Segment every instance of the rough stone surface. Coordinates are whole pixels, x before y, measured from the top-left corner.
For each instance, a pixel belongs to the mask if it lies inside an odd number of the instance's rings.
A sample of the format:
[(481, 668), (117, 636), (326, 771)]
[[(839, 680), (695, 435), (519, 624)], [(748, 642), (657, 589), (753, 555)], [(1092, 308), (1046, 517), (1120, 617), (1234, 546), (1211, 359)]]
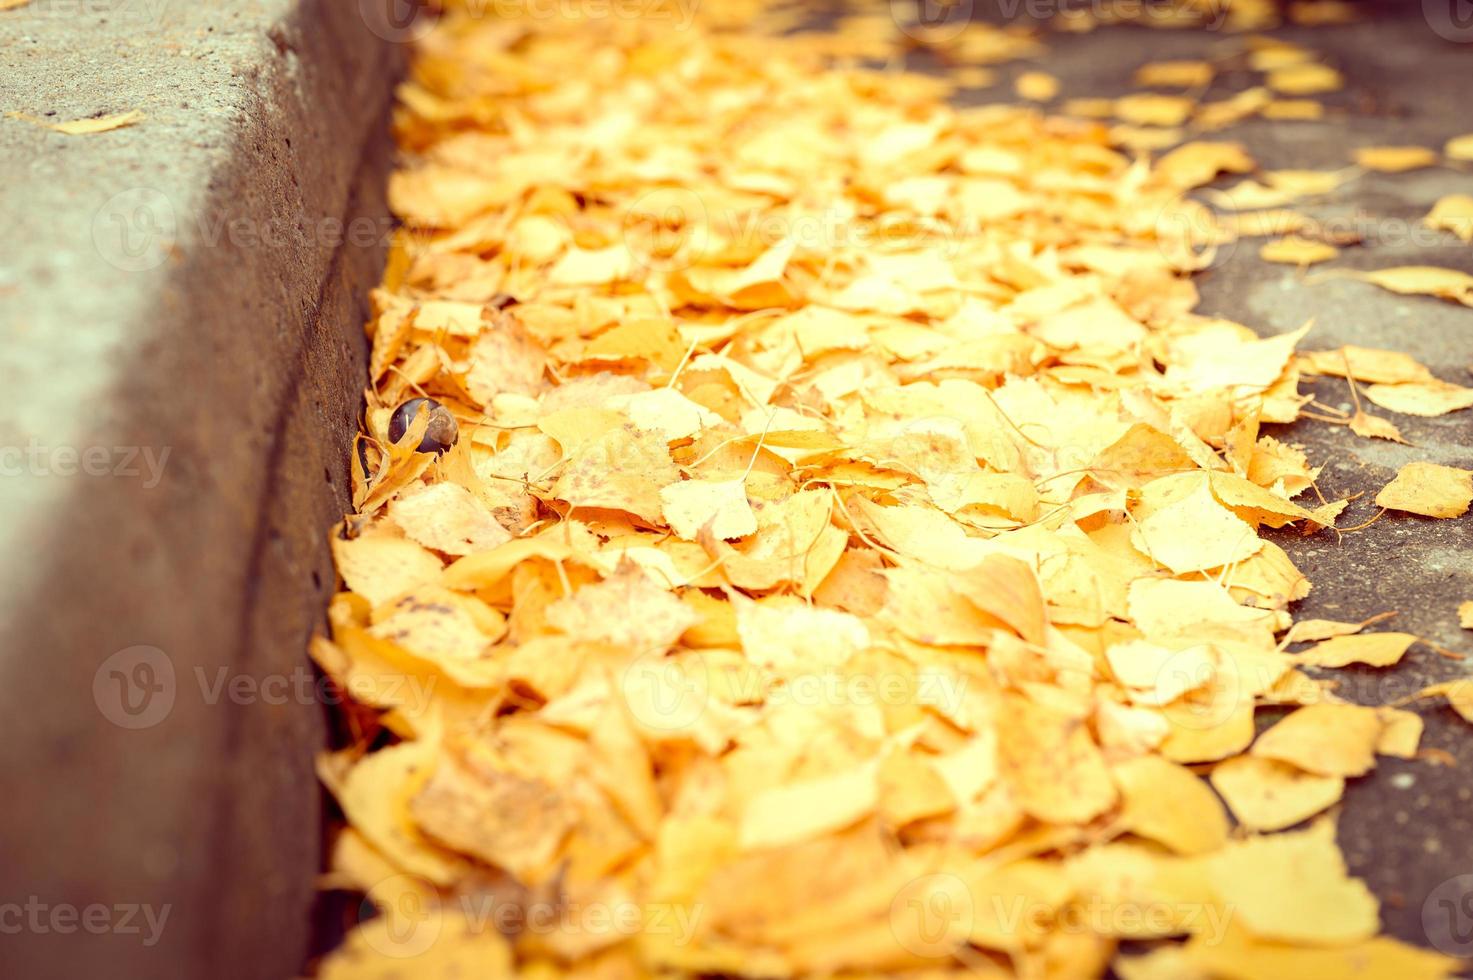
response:
[[(301, 968), (320, 853), (320, 796), (311, 765), (325, 725), (303, 650), (334, 581), (323, 532), (346, 508), (347, 450), (363, 387), (365, 295), (382, 268), (388, 100), (400, 51), (364, 28), (357, 4), (334, 0), (38, 0), (0, 15), (0, 109), (58, 121), (138, 108), (149, 118), (127, 129), (73, 137), (0, 117), (0, 367), (5, 407), (0, 423), (0, 687), (0, 768), (12, 797), (0, 811), (0, 902), (36, 905), (19, 934), (4, 936), (4, 974), (18, 977), (292, 976)], [(109, 908), (107, 931), (97, 936), (65, 917), (96, 902)], [(159, 931), (137, 910), (124, 923), (125, 906), (152, 908)]]

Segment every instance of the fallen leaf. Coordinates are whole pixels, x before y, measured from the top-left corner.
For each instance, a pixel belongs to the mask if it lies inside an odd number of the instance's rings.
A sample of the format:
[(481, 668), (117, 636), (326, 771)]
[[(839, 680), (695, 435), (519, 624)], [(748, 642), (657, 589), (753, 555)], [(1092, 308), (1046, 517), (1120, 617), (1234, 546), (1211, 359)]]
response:
[(1430, 266), (1407, 266), (1352, 273), (1356, 277), (1372, 283), (1390, 291), (1405, 295), (1428, 295), (1473, 306), (1473, 275), (1454, 269)]
[(1438, 164), (1440, 158), (1437, 152), (1429, 148), (1416, 146), (1380, 146), (1359, 148), (1353, 152), (1353, 158), (1358, 165), (1373, 170), (1389, 173), (1398, 173)]
[(148, 117), (140, 110), (132, 110), (97, 117), (54, 123), (25, 113), (17, 112), (6, 113), (9, 117), (24, 121), (66, 135), (92, 135), (111, 131), (131, 126), (143, 121)]
[(1467, 408), (1473, 406), (1473, 389), (1444, 382), (1434, 379), (1423, 382), (1371, 385), (1364, 392), (1369, 400), (1382, 407), (1403, 414), (1432, 417)]
[(1291, 827), (1338, 803), (1344, 793), (1345, 781), (1341, 776), (1310, 773), (1284, 762), (1256, 756), (1239, 756), (1220, 763), (1214, 767), (1211, 776), (1212, 785), (1227, 803), (1238, 823), (1252, 831), (1276, 831)]
[(1321, 945), (1341, 945), (1364, 941), (1375, 935), (1378, 925), (1378, 903), (1363, 883), (1348, 876), (1344, 860), (1334, 842), (1333, 825), (1323, 821), (1306, 830), (1253, 838), (1231, 843), (1207, 859), (1208, 880), (1218, 898), (1236, 911), (1235, 921), (1260, 940)]
[(1252, 756), (1287, 763), (1305, 771), (1327, 776), (1361, 776), (1375, 766), (1375, 749), (1383, 724), (1374, 709), (1351, 704), (1314, 704), (1296, 710), (1261, 734), (1254, 743), (1251, 752)]
[(1450, 232), (1466, 243), (1473, 242), (1473, 196), (1465, 194), (1450, 194), (1439, 199), (1422, 222), (1430, 227)]
[(1331, 92), (1339, 89), (1343, 84), (1343, 78), (1339, 72), (1328, 66), (1312, 63), (1301, 63), (1275, 68), (1268, 72), (1264, 82), (1274, 91), (1290, 95), (1310, 95)]
[(1290, 237), (1263, 244), (1260, 249), (1259, 256), (1264, 261), (1305, 266), (1331, 260), (1338, 256), (1340, 250), (1326, 243), (1295, 237)]
[(1049, 101), (1056, 97), (1060, 88), (1058, 79), (1051, 75), (1038, 71), (1029, 71), (1021, 74), (1015, 79), (1014, 88), (1019, 97), (1032, 101), (1044, 102)]
[(1473, 161), (1473, 133), (1450, 138), (1444, 147), (1444, 154), (1451, 160), (1464, 161)]
[(1379, 491), (1375, 499), (1377, 506), (1435, 518), (1454, 518), (1466, 513), (1473, 498), (1473, 471), (1426, 462), (1413, 462), (1403, 466), (1392, 481)]
[(1376, 666), (1389, 666), (1399, 662), (1409, 648), (1417, 639), (1413, 634), (1394, 632), (1381, 632), (1354, 636), (1339, 636), (1323, 641), (1300, 656), (1303, 663), (1321, 667), (1342, 667), (1354, 663)]

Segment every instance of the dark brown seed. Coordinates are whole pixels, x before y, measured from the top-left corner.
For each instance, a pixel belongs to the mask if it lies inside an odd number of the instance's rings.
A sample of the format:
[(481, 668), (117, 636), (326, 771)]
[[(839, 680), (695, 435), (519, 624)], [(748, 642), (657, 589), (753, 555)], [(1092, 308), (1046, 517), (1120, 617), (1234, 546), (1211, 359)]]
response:
[(443, 453), (455, 443), (458, 433), (458, 427), (451, 413), (441, 404), (433, 399), (418, 397), (402, 403), (395, 411), (390, 420), (388, 433), (391, 442), (397, 444), (409, 430), (422, 406), (429, 414), (428, 425), (416, 451), (421, 452)]

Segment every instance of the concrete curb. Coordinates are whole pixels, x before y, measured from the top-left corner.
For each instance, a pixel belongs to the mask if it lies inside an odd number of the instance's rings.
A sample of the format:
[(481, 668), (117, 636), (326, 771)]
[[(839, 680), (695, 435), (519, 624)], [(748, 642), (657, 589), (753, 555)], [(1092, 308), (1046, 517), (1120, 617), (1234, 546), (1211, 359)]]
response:
[(324, 716), (303, 651), (335, 581), (322, 532), (347, 509), (347, 456), (364, 381), (363, 298), (380, 273), (389, 221), (381, 194), (390, 155), (385, 122), (401, 49), (366, 27), (357, 4), (331, 0), (233, 0), (205, 5), (169, 0), (41, 0), (0, 15), (0, 109), (63, 120), (140, 108), (149, 118), (124, 130), (69, 137), (20, 120), (0, 118), (0, 321), (0, 363), (9, 409), (0, 421), (0, 543), (7, 558), (0, 567), (0, 765), (15, 796), (0, 812), (0, 918), (8, 976), (43, 977), (292, 976), (302, 968), (319, 854), (320, 796), (305, 746), (324, 742)]

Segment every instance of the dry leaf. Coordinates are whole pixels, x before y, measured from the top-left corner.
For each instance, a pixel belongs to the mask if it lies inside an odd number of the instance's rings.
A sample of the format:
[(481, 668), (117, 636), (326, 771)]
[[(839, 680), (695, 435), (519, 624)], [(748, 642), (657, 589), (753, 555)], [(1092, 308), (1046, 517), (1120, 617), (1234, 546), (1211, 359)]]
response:
[(1183, 88), (1193, 88), (1210, 84), (1215, 73), (1211, 63), (1204, 61), (1180, 60), (1147, 63), (1138, 68), (1135, 74), (1135, 83), (1144, 86)]
[(1449, 159), (1459, 161), (1473, 161), (1473, 133), (1450, 138), (1444, 147), (1444, 153)]
[(1263, 244), (1258, 254), (1264, 261), (1305, 266), (1331, 260), (1339, 255), (1339, 250), (1333, 246), (1326, 243), (1295, 237), (1290, 237)]
[(1323, 641), (1300, 656), (1303, 663), (1321, 667), (1342, 667), (1354, 663), (1376, 666), (1389, 666), (1399, 662), (1409, 648), (1417, 639), (1413, 634), (1395, 632), (1382, 632), (1353, 636), (1339, 636)]
[(1352, 273), (1356, 277), (1372, 283), (1390, 291), (1406, 295), (1428, 295), (1473, 306), (1473, 275), (1454, 269), (1430, 266), (1407, 266)]
[(131, 126), (143, 121), (148, 117), (140, 110), (132, 110), (96, 117), (56, 123), (31, 115), (19, 112), (6, 113), (9, 117), (21, 120), (66, 135), (90, 135), (103, 133)]
[(1410, 146), (1383, 146), (1361, 148), (1354, 150), (1353, 157), (1357, 165), (1373, 170), (1389, 173), (1397, 173), (1437, 164), (1440, 158), (1436, 151), (1426, 147)]
[(1265, 82), (1274, 91), (1294, 96), (1320, 94), (1337, 90), (1343, 85), (1343, 78), (1339, 72), (1327, 66), (1313, 63), (1302, 63), (1276, 68), (1268, 72)]
[(1473, 243), (1473, 196), (1465, 194), (1453, 194), (1442, 197), (1438, 200), (1423, 221), (1429, 227), (1449, 231), (1466, 243)]
[(1413, 462), (1403, 466), (1392, 481), (1379, 491), (1375, 499), (1377, 506), (1435, 518), (1454, 518), (1466, 513), (1473, 498), (1473, 471), (1426, 462)]
[(1343, 795), (1345, 783), (1341, 776), (1310, 773), (1283, 762), (1259, 756), (1239, 756), (1214, 766), (1211, 776), (1212, 785), (1227, 803), (1238, 823), (1252, 831), (1277, 831), (1293, 826), (1337, 803)]
[(1056, 97), (1060, 88), (1058, 79), (1051, 75), (1040, 71), (1030, 71), (1020, 74), (1015, 81), (1014, 88), (1019, 97), (1032, 101), (1044, 102), (1049, 101)]
[[(1069, 101), (1070, 122), (1028, 105), (949, 106), (957, 85), (990, 83), (990, 65), (1043, 52), (1025, 32), (975, 22), (954, 36), (874, 10), (842, 15), (832, 31), (805, 30), (802, 10), (755, 3), (702, 6), (679, 32), (660, 19), (483, 18), (455, 3), (420, 46), (394, 118), (403, 162), (387, 189), (404, 229), (372, 304), (370, 374), (351, 516), (332, 544), (344, 583), (311, 656), (351, 699), (340, 720), (349, 745), (318, 763), (346, 816), (328, 880), (367, 891), (384, 915), (358, 926), (321, 967), (325, 975), (652, 976), (1104, 975), (1121, 940), (1187, 939), (1116, 964), (1127, 978), (1342, 976), (1369, 964), (1433, 977), (1446, 961), (1376, 938), (1376, 902), (1347, 874), (1329, 824), (1266, 838), (1331, 806), (1376, 756), (1423, 753), (1417, 714), (1334, 703), (1311, 665), (1394, 664), (1414, 639), (1352, 623), (1290, 619), (1310, 582), (1262, 528), (1331, 526), (1349, 501), (1311, 496), (1325, 459), (1275, 428), (1321, 412), (1299, 388), (1304, 373), (1353, 378), (1374, 405), (1430, 415), (1463, 407), (1469, 394), (1402, 354), (1357, 347), (1298, 353), (1309, 326), (1265, 339), (1248, 326), (1197, 313), (1196, 271), (1239, 236), (1273, 235), (1264, 255), (1305, 265), (1351, 243), (1283, 205), (1336, 191), (1357, 171), (1263, 170), (1238, 143), (1181, 140), (1255, 117), (1316, 118), (1322, 106), (1257, 87), (1199, 104), (1216, 62), (1158, 62), (1141, 69), (1143, 83), (1186, 90)], [(1236, 3), (1226, 22), (1277, 91), (1327, 92), (1341, 80), (1308, 49), (1267, 38), (1268, 7)], [(451, 913), (467, 895), (554, 908), (554, 928), (471, 935)], [(436, 400), (458, 423), (456, 445), (441, 454), (415, 452), (423, 431), (388, 440), (389, 421), (411, 397)], [(1366, 274), (1388, 288), (1467, 300), (1461, 272), (1413, 267)], [(949, 78), (854, 67), (891, 62), (916, 44), (963, 70)], [(417, 951), (402, 902), (437, 913), (438, 939)], [(1025, 98), (1056, 99), (1058, 80), (1035, 70), (1016, 76)], [(1207, 205), (1187, 195), (1224, 174), (1255, 174)], [(577, 920), (582, 908), (638, 910), (625, 929)], [(1361, 411), (1339, 420), (1361, 434), (1394, 438), (1391, 424)], [(1085, 900), (1166, 914), (1079, 919)], [(946, 904), (969, 913), (939, 931), (914, 915)], [(1324, 3), (1286, 11), (1295, 21), (1344, 19)], [(1297, 708), (1256, 739), (1255, 713)], [(1022, 927), (989, 898), (1036, 911)], [(1173, 23), (1200, 23), (1201, 11), (1176, 7)], [(1287, 640), (1321, 641), (1305, 654), (1284, 653)], [(1467, 707), (1460, 687), (1426, 691)]]
[(1228, 825), (1222, 806), (1203, 780), (1184, 767), (1155, 756), (1141, 756), (1113, 766), (1111, 774), (1120, 790), (1122, 801), (1119, 821), (1130, 832), (1162, 844), (1179, 854), (1188, 855), (1208, 853), (1222, 846), (1227, 839)]
[(1323, 821), (1306, 830), (1267, 837), (1253, 837), (1231, 844), (1207, 859), (1209, 882), (1218, 898), (1236, 911), (1236, 921), (1258, 939), (1320, 945), (1342, 945), (1372, 938), (1378, 928), (1378, 903), (1363, 883), (1347, 876), (1344, 860), (1335, 844), (1333, 825)]
[(1377, 405), (1399, 413), (1430, 417), (1473, 407), (1473, 389), (1444, 382), (1434, 379), (1423, 382), (1372, 385), (1365, 390), (1366, 397)]
[(1473, 724), (1473, 683), (1466, 681), (1450, 681), (1427, 687), (1418, 692), (1419, 697), (1443, 696), (1450, 706), (1465, 720)]
[(1374, 709), (1350, 704), (1314, 704), (1296, 710), (1259, 736), (1252, 748), (1252, 756), (1287, 763), (1305, 771), (1327, 776), (1361, 776), (1375, 766), (1374, 755), (1383, 724)]

